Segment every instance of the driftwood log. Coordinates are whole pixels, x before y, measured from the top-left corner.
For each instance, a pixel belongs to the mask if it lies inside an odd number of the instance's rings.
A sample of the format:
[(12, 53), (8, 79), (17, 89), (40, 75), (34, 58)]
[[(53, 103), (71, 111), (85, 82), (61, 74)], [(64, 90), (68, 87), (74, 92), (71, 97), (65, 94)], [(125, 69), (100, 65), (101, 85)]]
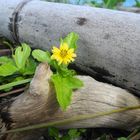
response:
[[(44, 122), (52, 122), (58, 120), (70, 119), (71, 117), (83, 114), (91, 114), (108, 111), (124, 107), (131, 106), (140, 105), (140, 98), (136, 97), (127, 91), (117, 87), (107, 84), (99, 82), (92, 78), (88, 76), (78, 76), (84, 83), (84, 87), (73, 92), (72, 101), (71, 105), (67, 109), (64, 113), (59, 107), (55, 97), (55, 93), (52, 85), (50, 81), (50, 77), (52, 73), (47, 63), (43, 63), (38, 66), (35, 75), (32, 81), (31, 81), (29, 89), (22, 94), (17, 97), (5, 106), (1, 107), (1, 121), (2, 119), (1, 127), (1, 131), (4, 131), (8, 129), (18, 128), (21, 127)], [(135, 110), (127, 111), (97, 118), (93, 119), (89, 119), (80, 121), (76, 121), (73, 123), (61, 125), (57, 127), (62, 128), (99, 127), (118, 128), (128, 130), (132, 130), (140, 125), (140, 109)], [(2, 140), (5, 138), (5, 140), (37, 140), (39, 136), (43, 133), (43, 129), (42, 131), (33, 131), (18, 133), (13, 133), (6, 135), (4, 135)]]
[(76, 61), (75, 66), (86, 72), (90, 75), (94, 76), (98, 80), (102, 80), (127, 89), (139, 95), (140, 95), (140, 40), (140, 16), (139, 14), (109, 10), (105, 9), (94, 8), (87, 6), (77, 6), (65, 4), (51, 3), (43, 1), (37, 0), (0, 0), (0, 36), (4, 36), (8, 38), (17, 42), (25, 42), (29, 43), (32, 47), (46, 49), (50, 50), (51, 46), (59, 44), (59, 38), (64, 36), (70, 32), (74, 31), (78, 33), (80, 37), (79, 44), (78, 56)]
[(137, 13), (140, 14), (140, 8), (138, 7), (122, 7), (118, 6), (117, 9), (118, 10), (129, 12)]

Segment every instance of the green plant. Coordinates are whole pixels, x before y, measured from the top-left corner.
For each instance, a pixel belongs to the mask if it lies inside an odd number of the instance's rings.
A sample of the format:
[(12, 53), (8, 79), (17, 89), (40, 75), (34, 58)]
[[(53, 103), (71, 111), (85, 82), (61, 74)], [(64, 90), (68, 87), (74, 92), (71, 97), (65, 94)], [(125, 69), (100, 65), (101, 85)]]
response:
[(97, 0), (94, 0), (90, 2), (92, 6), (99, 7), (107, 8), (108, 9), (114, 9), (120, 4), (126, 1), (124, 0), (103, 0), (103, 1), (99, 3)]
[(71, 129), (67, 130), (67, 132), (60, 134), (59, 130), (57, 128), (51, 127), (49, 128), (48, 129), (48, 133), (50, 137), (51, 138), (55, 140), (73, 140), (79, 137), (84, 133), (85, 133), (86, 129)]
[[(12, 51), (12, 55), (11, 57), (5, 56), (0, 57), (0, 83), (3, 84), (7, 84), (5, 86), (3, 85), (0, 86), (0, 90), (10, 90), (13, 86), (13, 84), (9, 84), (11, 83), (14, 83), (14, 86), (17, 84), (18, 85), (21, 83), (24, 83), (24, 81), (28, 81), (29, 83), (29, 80), (24, 80), (32, 77), (35, 71), (37, 64), (34, 59), (30, 56), (31, 52), (31, 50), (30, 46), (24, 43), (20, 45), (22, 46), (17, 46), (17, 47), (14, 52), (13, 48)], [(8, 86), (7, 83), (9, 83)], [(18, 82), (19, 80), (19, 84)], [(23, 82), (22, 81), (23, 79)]]
[(123, 137), (119, 138), (116, 140), (129, 140), (127, 138)]
[(69, 63), (73, 61), (74, 61), (74, 57), (76, 57), (76, 56), (75, 52), (77, 48), (77, 44), (76, 43), (78, 39), (78, 35), (75, 33), (73, 32), (69, 34), (63, 39), (61, 37), (60, 44), (60, 48), (54, 47), (53, 46), (52, 53), (53, 53), (52, 55), (47, 51), (43, 51), (38, 49), (33, 51), (32, 54), (32, 56), (40, 62), (44, 62), (47, 61), (55, 70), (51, 78), (51, 80), (53, 83), (55, 88), (57, 100), (60, 106), (64, 111), (70, 103), (73, 89), (76, 89), (82, 87), (83, 85), (82, 81), (81, 81), (77, 78), (76, 77), (76, 73), (75, 71), (68, 68)]
[(102, 8), (103, 6), (103, 2), (100, 2), (100, 3), (96, 0), (92, 0), (88, 2), (88, 5), (95, 7), (99, 7)]
[(140, 7), (140, 1), (139, 0), (135, 0), (136, 4), (136, 7)]
[(123, 2), (125, 2), (125, 0), (103, 0), (104, 4), (104, 7), (109, 9), (113, 9), (116, 8), (117, 5)]

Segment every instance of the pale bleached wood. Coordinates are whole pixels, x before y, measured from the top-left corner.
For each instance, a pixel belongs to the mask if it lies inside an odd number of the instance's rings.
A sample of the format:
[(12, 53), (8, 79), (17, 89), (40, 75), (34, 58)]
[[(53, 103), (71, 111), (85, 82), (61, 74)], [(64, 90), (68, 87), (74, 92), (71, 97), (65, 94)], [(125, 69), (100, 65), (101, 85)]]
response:
[[(36, 73), (30, 85), (29, 89), (15, 99), (13, 103), (2, 110), (3, 113), (6, 109), (9, 114), (9, 118), (10, 128), (15, 128), (25, 126), (32, 124), (37, 124), (43, 122), (52, 122), (57, 120), (61, 120), (71, 118), (71, 117), (83, 114), (92, 114), (102, 112), (109, 111), (123, 107), (139, 105), (140, 103), (140, 98), (136, 97), (127, 91), (122, 89), (105, 83), (99, 82), (88, 76), (77, 76), (84, 82), (84, 86), (80, 89), (74, 91), (71, 104), (65, 112), (61, 111), (55, 98), (55, 94), (50, 81), (50, 77), (52, 73), (48, 65), (44, 63), (38, 66)], [(136, 109), (138, 110), (133, 110), (101, 117), (93, 119), (89, 119), (59, 126), (59, 128), (72, 128), (97, 127), (118, 128), (128, 130), (134, 129), (140, 125), (140, 109)], [(16, 135), (14, 134), (9, 134), (6, 140), (18, 140), (20, 137), (20, 140), (29, 140), (32, 133), (28, 132), (29, 133), (21, 133)], [(39, 132), (33, 140), (36, 140), (40, 134)], [(11, 124), (10, 122), (11, 119)], [(4, 121), (3, 124), (4, 126)]]
[(118, 6), (117, 9), (122, 11), (131, 12), (135, 13), (140, 14), (140, 8), (138, 7), (122, 7)]

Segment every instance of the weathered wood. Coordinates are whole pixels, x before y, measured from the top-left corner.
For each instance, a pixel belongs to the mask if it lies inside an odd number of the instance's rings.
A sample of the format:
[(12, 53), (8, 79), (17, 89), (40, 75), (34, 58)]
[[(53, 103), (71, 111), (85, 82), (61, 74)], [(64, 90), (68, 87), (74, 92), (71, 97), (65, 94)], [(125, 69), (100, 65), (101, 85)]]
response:
[(46, 2), (37, 0), (28, 0), (24, 1), (18, 0), (1, 0), (0, 3), (0, 36), (4, 36), (10, 39), (14, 39), (18, 42), (27, 42), (35, 48), (50, 49), (52, 45), (58, 45), (59, 38), (64, 36), (70, 32), (74, 31), (78, 33), (80, 37), (78, 55), (75, 65), (76, 66), (94, 77), (99, 80), (103, 80), (109, 82), (127, 89), (136, 93), (140, 95), (140, 56), (140, 18), (139, 14), (116, 11), (104, 9), (95, 8), (84, 6), (77, 6), (65, 4), (51, 3)]
[[(56, 100), (54, 91), (50, 82), (50, 77), (52, 73), (48, 65), (44, 63), (45, 64), (40, 64), (36, 71), (36, 73), (30, 85), (29, 89), (19, 96), (15, 98), (15, 100), (11, 103), (2, 109), (1, 114), (3, 121), (3, 130), (10, 128), (15, 128), (29, 125), (30, 124), (37, 124), (43, 122), (52, 122), (57, 120), (61, 120), (71, 118), (71, 117), (83, 114), (92, 114), (102, 112), (109, 111), (123, 107), (139, 105), (140, 103), (140, 98), (136, 97), (127, 91), (117, 87), (107, 84), (99, 82), (88, 76), (78, 76), (84, 83), (84, 87), (75, 91), (74, 91), (71, 104), (65, 112), (61, 111)], [(135, 110), (127, 111), (120, 113), (118, 113), (93, 119), (90, 119), (79, 121), (61, 126), (58, 128), (72, 128), (97, 127), (118, 128), (128, 130), (134, 129), (140, 125), (140, 109)], [(31, 136), (36, 138), (32, 140), (37, 140), (39, 133), (31, 135), (37, 131), (33, 132), (22, 133), (16, 134), (9, 134), (6, 140), (31, 140)]]
[(0, 49), (0, 56), (10, 55), (11, 54), (11, 50), (9, 49)]
[(132, 12), (140, 14), (140, 8), (138, 7), (122, 7), (118, 6), (117, 9), (118, 10), (129, 12)]

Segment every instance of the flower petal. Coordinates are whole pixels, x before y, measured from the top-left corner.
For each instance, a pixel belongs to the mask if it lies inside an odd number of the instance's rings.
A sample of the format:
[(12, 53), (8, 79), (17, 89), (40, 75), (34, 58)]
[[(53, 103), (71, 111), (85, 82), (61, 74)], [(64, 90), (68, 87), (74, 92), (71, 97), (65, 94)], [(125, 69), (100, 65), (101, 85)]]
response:
[(53, 46), (52, 52), (55, 53), (59, 53), (60, 51), (57, 47)]
[(72, 57), (76, 57), (78, 56), (74, 53), (73, 52)]
[(69, 48), (68, 44), (66, 43), (61, 43), (60, 46), (60, 48), (58, 48), (54, 46), (53, 45), (52, 53), (53, 53), (51, 57), (51, 59), (55, 59), (58, 63), (58, 65), (62, 64), (62, 63), (67, 65), (69, 63), (73, 61), (74, 61), (74, 57), (76, 57), (76, 53), (75, 55), (74, 50), (73, 48)]
[(68, 44), (66, 43), (62, 43), (60, 46), (60, 50), (66, 50), (67, 52), (68, 48)]
[(68, 53), (74, 53), (74, 49), (72, 48), (68, 50)]

